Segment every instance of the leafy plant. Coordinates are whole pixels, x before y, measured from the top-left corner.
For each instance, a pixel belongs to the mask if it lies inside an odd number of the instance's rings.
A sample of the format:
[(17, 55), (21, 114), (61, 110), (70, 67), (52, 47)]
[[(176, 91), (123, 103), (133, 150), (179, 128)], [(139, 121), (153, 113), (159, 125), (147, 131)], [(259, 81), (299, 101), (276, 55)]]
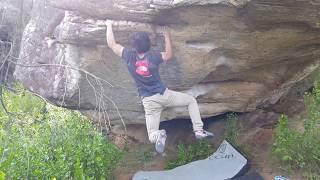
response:
[(204, 159), (211, 155), (213, 152), (213, 148), (211, 144), (207, 141), (205, 140), (201, 140), (189, 145), (179, 144), (178, 147), (177, 155), (176, 159), (170, 160), (167, 164), (166, 170), (167, 169), (172, 169), (179, 166), (187, 164), (194, 161)]
[(48, 104), (40, 98), (25, 90), (21, 86), (17, 86), (17, 92), (13, 93), (5, 90), (2, 94), (2, 99), (4, 103), (5, 107), (0, 107), (0, 178), (13, 179), (111, 179), (113, 170), (121, 157), (121, 152), (100, 133), (95, 131), (91, 123), (78, 112), (56, 107)]
[(307, 117), (304, 123), (304, 131), (300, 132), (296, 130), (289, 127), (289, 121), (288, 116), (282, 115), (275, 131), (274, 141), (273, 148), (273, 154), (288, 171), (291, 172), (294, 170), (302, 170), (306, 178), (311, 179), (320, 179), (320, 112), (320, 83), (316, 81), (314, 89), (311, 94), (310, 92), (305, 95), (305, 105), (307, 109)]

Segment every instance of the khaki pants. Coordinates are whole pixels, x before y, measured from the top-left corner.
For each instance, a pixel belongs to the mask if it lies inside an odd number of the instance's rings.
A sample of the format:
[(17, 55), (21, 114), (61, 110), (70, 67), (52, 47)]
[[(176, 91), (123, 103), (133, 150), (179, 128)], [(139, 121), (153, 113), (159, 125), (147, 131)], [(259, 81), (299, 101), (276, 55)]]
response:
[(160, 93), (148, 97), (144, 97), (142, 100), (145, 111), (146, 124), (149, 138), (150, 142), (155, 143), (157, 139), (159, 132), (160, 117), (162, 110), (166, 107), (171, 107), (184, 106), (188, 107), (189, 113), (193, 126), (193, 131), (203, 130), (203, 122), (202, 122), (197, 102), (195, 98), (187, 94), (166, 89), (163, 95), (159, 94)]

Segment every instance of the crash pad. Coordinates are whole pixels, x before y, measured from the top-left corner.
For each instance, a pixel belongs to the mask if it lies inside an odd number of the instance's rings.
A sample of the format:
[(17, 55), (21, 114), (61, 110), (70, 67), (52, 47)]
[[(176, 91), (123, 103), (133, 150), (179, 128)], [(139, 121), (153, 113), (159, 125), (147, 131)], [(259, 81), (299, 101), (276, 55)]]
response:
[(203, 160), (198, 160), (182, 166), (175, 168), (171, 170), (159, 171), (139, 171), (134, 175), (133, 180), (220, 180), (229, 179), (240, 175), (244, 173), (243, 169), (246, 169), (247, 165), (247, 159), (228, 142), (225, 139), (214, 154)]

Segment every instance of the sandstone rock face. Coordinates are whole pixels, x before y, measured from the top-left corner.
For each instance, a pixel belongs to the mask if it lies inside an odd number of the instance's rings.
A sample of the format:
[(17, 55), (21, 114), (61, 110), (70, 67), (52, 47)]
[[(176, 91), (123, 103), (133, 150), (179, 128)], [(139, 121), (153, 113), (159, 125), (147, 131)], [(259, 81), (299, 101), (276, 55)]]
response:
[[(186, 92), (197, 98), (203, 118), (231, 111), (238, 112), (247, 112), (272, 105), (285, 96), (293, 86), (304, 79), (318, 68), (320, 53), (320, 0), (302, 0), (298, 1), (284, 0), (208, 0), (204, 1), (194, 0), (121, 0), (117, 1), (107, 0), (49, 0), (44, 2), (39, 0), (34, 2), (32, 17), (24, 31), (19, 61), (20, 65), (16, 67), (15, 76), (30, 89), (58, 105), (80, 110), (101, 125), (119, 124), (121, 119), (128, 124), (144, 123), (144, 111), (133, 82), (120, 58), (115, 56), (106, 45), (104, 20), (108, 18), (116, 20), (114, 29), (117, 42), (130, 47), (129, 41), (131, 33), (142, 30), (149, 33), (153, 43), (153, 49), (163, 50), (163, 37), (159, 31), (159, 25), (168, 25), (172, 35), (175, 59), (163, 64), (160, 71), (163, 81), (172, 89)], [(162, 120), (189, 117), (186, 108), (165, 109)], [(55, 36), (56, 41), (46, 38), (48, 36)]]
[(22, 34), (23, 28), (27, 22), (29, 18), (29, 14), (32, 6), (31, 0), (1, 0), (0, 3), (0, 62), (0, 83), (8, 82), (12, 82), (12, 76), (14, 69), (14, 65), (9, 61), (14, 61), (19, 56), (19, 52), (20, 42)]

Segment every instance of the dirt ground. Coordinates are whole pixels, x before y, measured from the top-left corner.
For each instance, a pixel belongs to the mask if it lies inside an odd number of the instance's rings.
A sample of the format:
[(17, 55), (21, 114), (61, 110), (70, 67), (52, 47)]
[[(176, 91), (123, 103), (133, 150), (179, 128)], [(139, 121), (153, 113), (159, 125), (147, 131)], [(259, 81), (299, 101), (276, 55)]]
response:
[[(177, 144), (181, 143), (188, 144), (196, 141), (193, 134), (190, 120), (175, 120), (173, 121), (163, 122), (160, 127), (166, 129), (168, 137), (167, 142), (166, 153), (165, 157), (156, 153), (152, 144), (148, 143), (145, 127), (142, 125), (135, 125), (128, 128), (129, 134), (133, 134), (133, 140), (129, 141), (125, 148), (127, 152), (125, 154), (123, 160), (115, 172), (115, 180), (130, 180), (137, 171), (164, 170), (167, 162), (175, 157)], [(247, 158), (250, 164), (250, 168), (249, 172), (257, 171), (265, 180), (273, 180), (275, 176), (281, 175), (289, 177), (292, 180), (299, 180), (303, 178), (297, 173), (291, 176), (277, 165), (272, 158), (271, 153), (273, 129), (274, 127), (271, 125), (264, 128), (250, 128), (243, 131), (239, 134), (239, 141), (241, 145), (241, 151)], [(215, 152), (216, 149), (224, 139), (224, 133), (226, 125), (225, 116), (216, 117), (205, 120), (205, 128), (214, 133), (215, 137), (210, 140), (211, 145), (212, 144)], [(243, 126), (248, 126), (248, 124)]]

